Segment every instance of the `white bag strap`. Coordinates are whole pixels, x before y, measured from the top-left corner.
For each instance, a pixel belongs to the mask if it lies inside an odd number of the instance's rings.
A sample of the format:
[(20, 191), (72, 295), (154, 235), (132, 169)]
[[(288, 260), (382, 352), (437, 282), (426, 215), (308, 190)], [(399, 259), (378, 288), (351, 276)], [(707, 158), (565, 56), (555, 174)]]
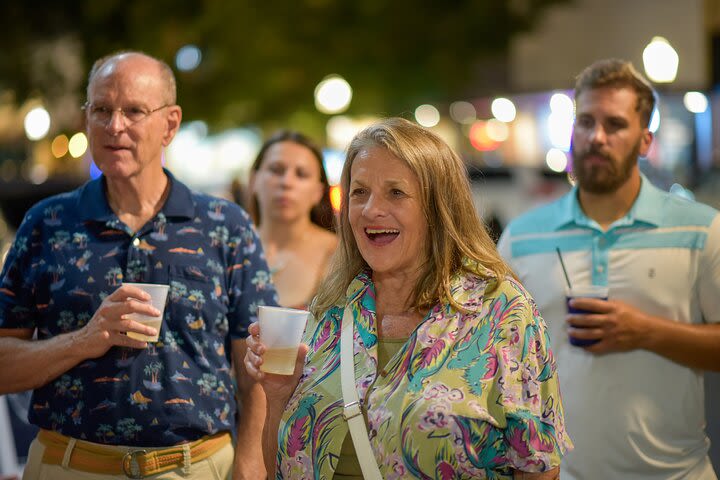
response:
[(343, 315), (341, 331), (341, 381), (344, 406), (343, 415), (347, 422), (364, 479), (369, 480), (383, 480), (377, 462), (372, 450), (355, 383), (354, 366), (354, 350), (353, 346), (354, 328), (354, 320), (351, 307), (347, 306)]

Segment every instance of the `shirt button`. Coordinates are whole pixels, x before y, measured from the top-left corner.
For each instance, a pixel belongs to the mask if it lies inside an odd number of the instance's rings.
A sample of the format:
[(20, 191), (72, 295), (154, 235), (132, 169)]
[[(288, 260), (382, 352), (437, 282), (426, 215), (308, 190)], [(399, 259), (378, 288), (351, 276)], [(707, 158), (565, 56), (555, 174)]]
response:
[(604, 247), (605, 246), (607, 242), (605, 238), (604, 237), (600, 237), (602, 238), (599, 238), (598, 243), (600, 247)]
[(138, 247), (140, 243), (140, 239), (138, 238), (134, 238), (133, 243), (132, 241), (133, 246)]
[(602, 265), (598, 265), (596, 268), (597, 272), (601, 273), (604, 272), (604, 267)]

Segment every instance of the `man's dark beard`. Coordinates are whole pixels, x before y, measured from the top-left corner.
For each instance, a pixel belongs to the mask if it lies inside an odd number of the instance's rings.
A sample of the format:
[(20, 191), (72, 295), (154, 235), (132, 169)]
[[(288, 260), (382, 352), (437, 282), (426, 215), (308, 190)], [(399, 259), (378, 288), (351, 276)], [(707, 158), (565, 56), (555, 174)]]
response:
[[(631, 152), (619, 165), (615, 164), (609, 157), (593, 147), (580, 157), (577, 157), (576, 148), (572, 147), (573, 161), (573, 173), (581, 189), (590, 193), (597, 194), (605, 194), (612, 193), (619, 189), (630, 177), (633, 169), (637, 163), (640, 147), (640, 139)], [(585, 157), (592, 156), (599, 156), (607, 160), (606, 165), (589, 167), (584, 164)]]

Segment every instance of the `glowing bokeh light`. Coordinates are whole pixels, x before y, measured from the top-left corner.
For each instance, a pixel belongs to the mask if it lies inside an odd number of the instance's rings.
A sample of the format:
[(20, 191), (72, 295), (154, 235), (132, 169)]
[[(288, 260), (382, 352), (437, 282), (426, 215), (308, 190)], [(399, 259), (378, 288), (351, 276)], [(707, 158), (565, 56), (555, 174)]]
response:
[(417, 123), (424, 127), (429, 128), (436, 126), (440, 120), (440, 114), (437, 108), (432, 105), (425, 104), (416, 108), (415, 112), (414, 112)]
[(34, 164), (29, 173), (29, 178), (32, 183), (38, 185), (44, 183), (47, 179), (49, 175), (48, 169), (45, 165), (41, 164)]
[(571, 113), (569, 116), (566, 112), (554, 111), (548, 116), (547, 123), (548, 133), (550, 141), (553, 147), (565, 151), (569, 151), (570, 147), (573, 126), (574, 118)]
[(687, 110), (693, 113), (702, 113), (706, 111), (708, 107), (708, 99), (703, 93), (695, 91), (690, 91), (685, 94), (683, 98), (683, 103)]
[(74, 158), (79, 158), (86, 152), (88, 145), (87, 137), (84, 133), (78, 132), (71, 137), (69, 141), (68, 148), (70, 155)]
[(563, 93), (554, 93), (551, 97), (549, 104), (550, 106), (551, 112), (556, 113), (561, 115), (565, 115), (574, 116), (574, 104), (572, 99), (567, 95)]
[(466, 101), (456, 101), (451, 104), (449, 110), (451, 118), (455, 121), (462, 124), (470, 124), (477, 119), (477, 113), (473, 104)]
[(202, 52), (196, 45), (185, 45), (178, 50), (175, 59), (176, 67), (181, 71), (191, 71), (197, 68), (200, 64), (202, 60)]
[(679, 55), (665, 38), (657, 36), (653, 38), (643, 51), (643, 64), (648, 78), (654, 82), (661, 83), (669, 83), (674, 81), (676, 77), (679, 63)]
[(562, 172), (566, 170), (568, 163), (568, 159), (565, 152), (561, 150), (556, 148), (552, 148), (547, 152), (545, 161), (548, 167), (552, 170), (556, 172)]
[(29, 111), (24, 118), (24, 127), (26, 135), (29, 140), (39, 140), (45, 137), (49, 131), (51, 122), (50, 116), (46, 109), (42, 107), (36, 107)]
[(480, 151), (491, 151), (495, 149), (499, 146), (499, 143), (491, 138), (488, 134), (486, 121), (478, 120), (471, 125), (469, 132), (469, 139), (474, 148)]
[(340, 185), (331, 186), (329, 194), (330, 196), (330, 202), (333, 209), (336, 213), (340, 211), (342, 203), (342, 193)]
[(491, 110), (494, 117), (498, 120), (507, 123), (511, 122), (515, 119), (516, 113), (516, 108), (512, 101), (506, 98), (501, 97), (494, 99), (491, 105)]
[(506, 141), (509, 135), (509, 128), (507, 124), (493, 118), (489, 120), (486, 125), (486, 131), (488, 138), (496, 142), (502, 142)]
[(51, 152), (55, 158), (60, 158), (64, 156), (68, 153), (69, 143), (68, 137), (63, 134), (56, 136), (51, 145)]
[(343, 112), (349, 107), (352, 97), (352, 89), (347, 81), (339, 75), (330, 75), (324, 79), (316, 86), (315, 93), (315, 106), (320, 112), (328, 114), (334, 114)]
[(650, 122), (648, 127), (650, 132), (654, 133), (659, 129), (660, 123), (660, 115), (659, 111), (656, 107), (653, 111)]
[(339, 184), (345, 160), (345, 156), (343, 150), (328, 148), (322, 150), (323, 156), (323, 164), (328, 182), (331, 186)]

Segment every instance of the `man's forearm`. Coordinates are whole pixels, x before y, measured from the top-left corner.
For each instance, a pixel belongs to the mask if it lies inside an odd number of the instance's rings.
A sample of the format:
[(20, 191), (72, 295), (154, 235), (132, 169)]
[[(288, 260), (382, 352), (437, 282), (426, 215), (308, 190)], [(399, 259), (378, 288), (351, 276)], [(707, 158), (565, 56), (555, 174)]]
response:
[(653, 320), (654, 328), (648, 333), (646, 342), (642, 347), (687, 367), (705, 370), (720, 371), (720, 324), (688, 324), (676, 322), (654, 316)]
[(84, 360), (83, 349), (76, 347), (77, 336), (75, 331), (46, 340), (33, 340), (11, 336), (0, 335), (0, 365), (5, 365), (0, 370), (0, 394), (18, 392), (38, 388), (53, 380)]
[(241, 408), (238, 424), (238, 432), (234, 471), (234, 479), (246, 478), (251, 479), (265, 478), (262, 444), (262, 435), (265, 416), (265, 396), (261, 386), (257, 384), (245, 387), (240, 396)]

